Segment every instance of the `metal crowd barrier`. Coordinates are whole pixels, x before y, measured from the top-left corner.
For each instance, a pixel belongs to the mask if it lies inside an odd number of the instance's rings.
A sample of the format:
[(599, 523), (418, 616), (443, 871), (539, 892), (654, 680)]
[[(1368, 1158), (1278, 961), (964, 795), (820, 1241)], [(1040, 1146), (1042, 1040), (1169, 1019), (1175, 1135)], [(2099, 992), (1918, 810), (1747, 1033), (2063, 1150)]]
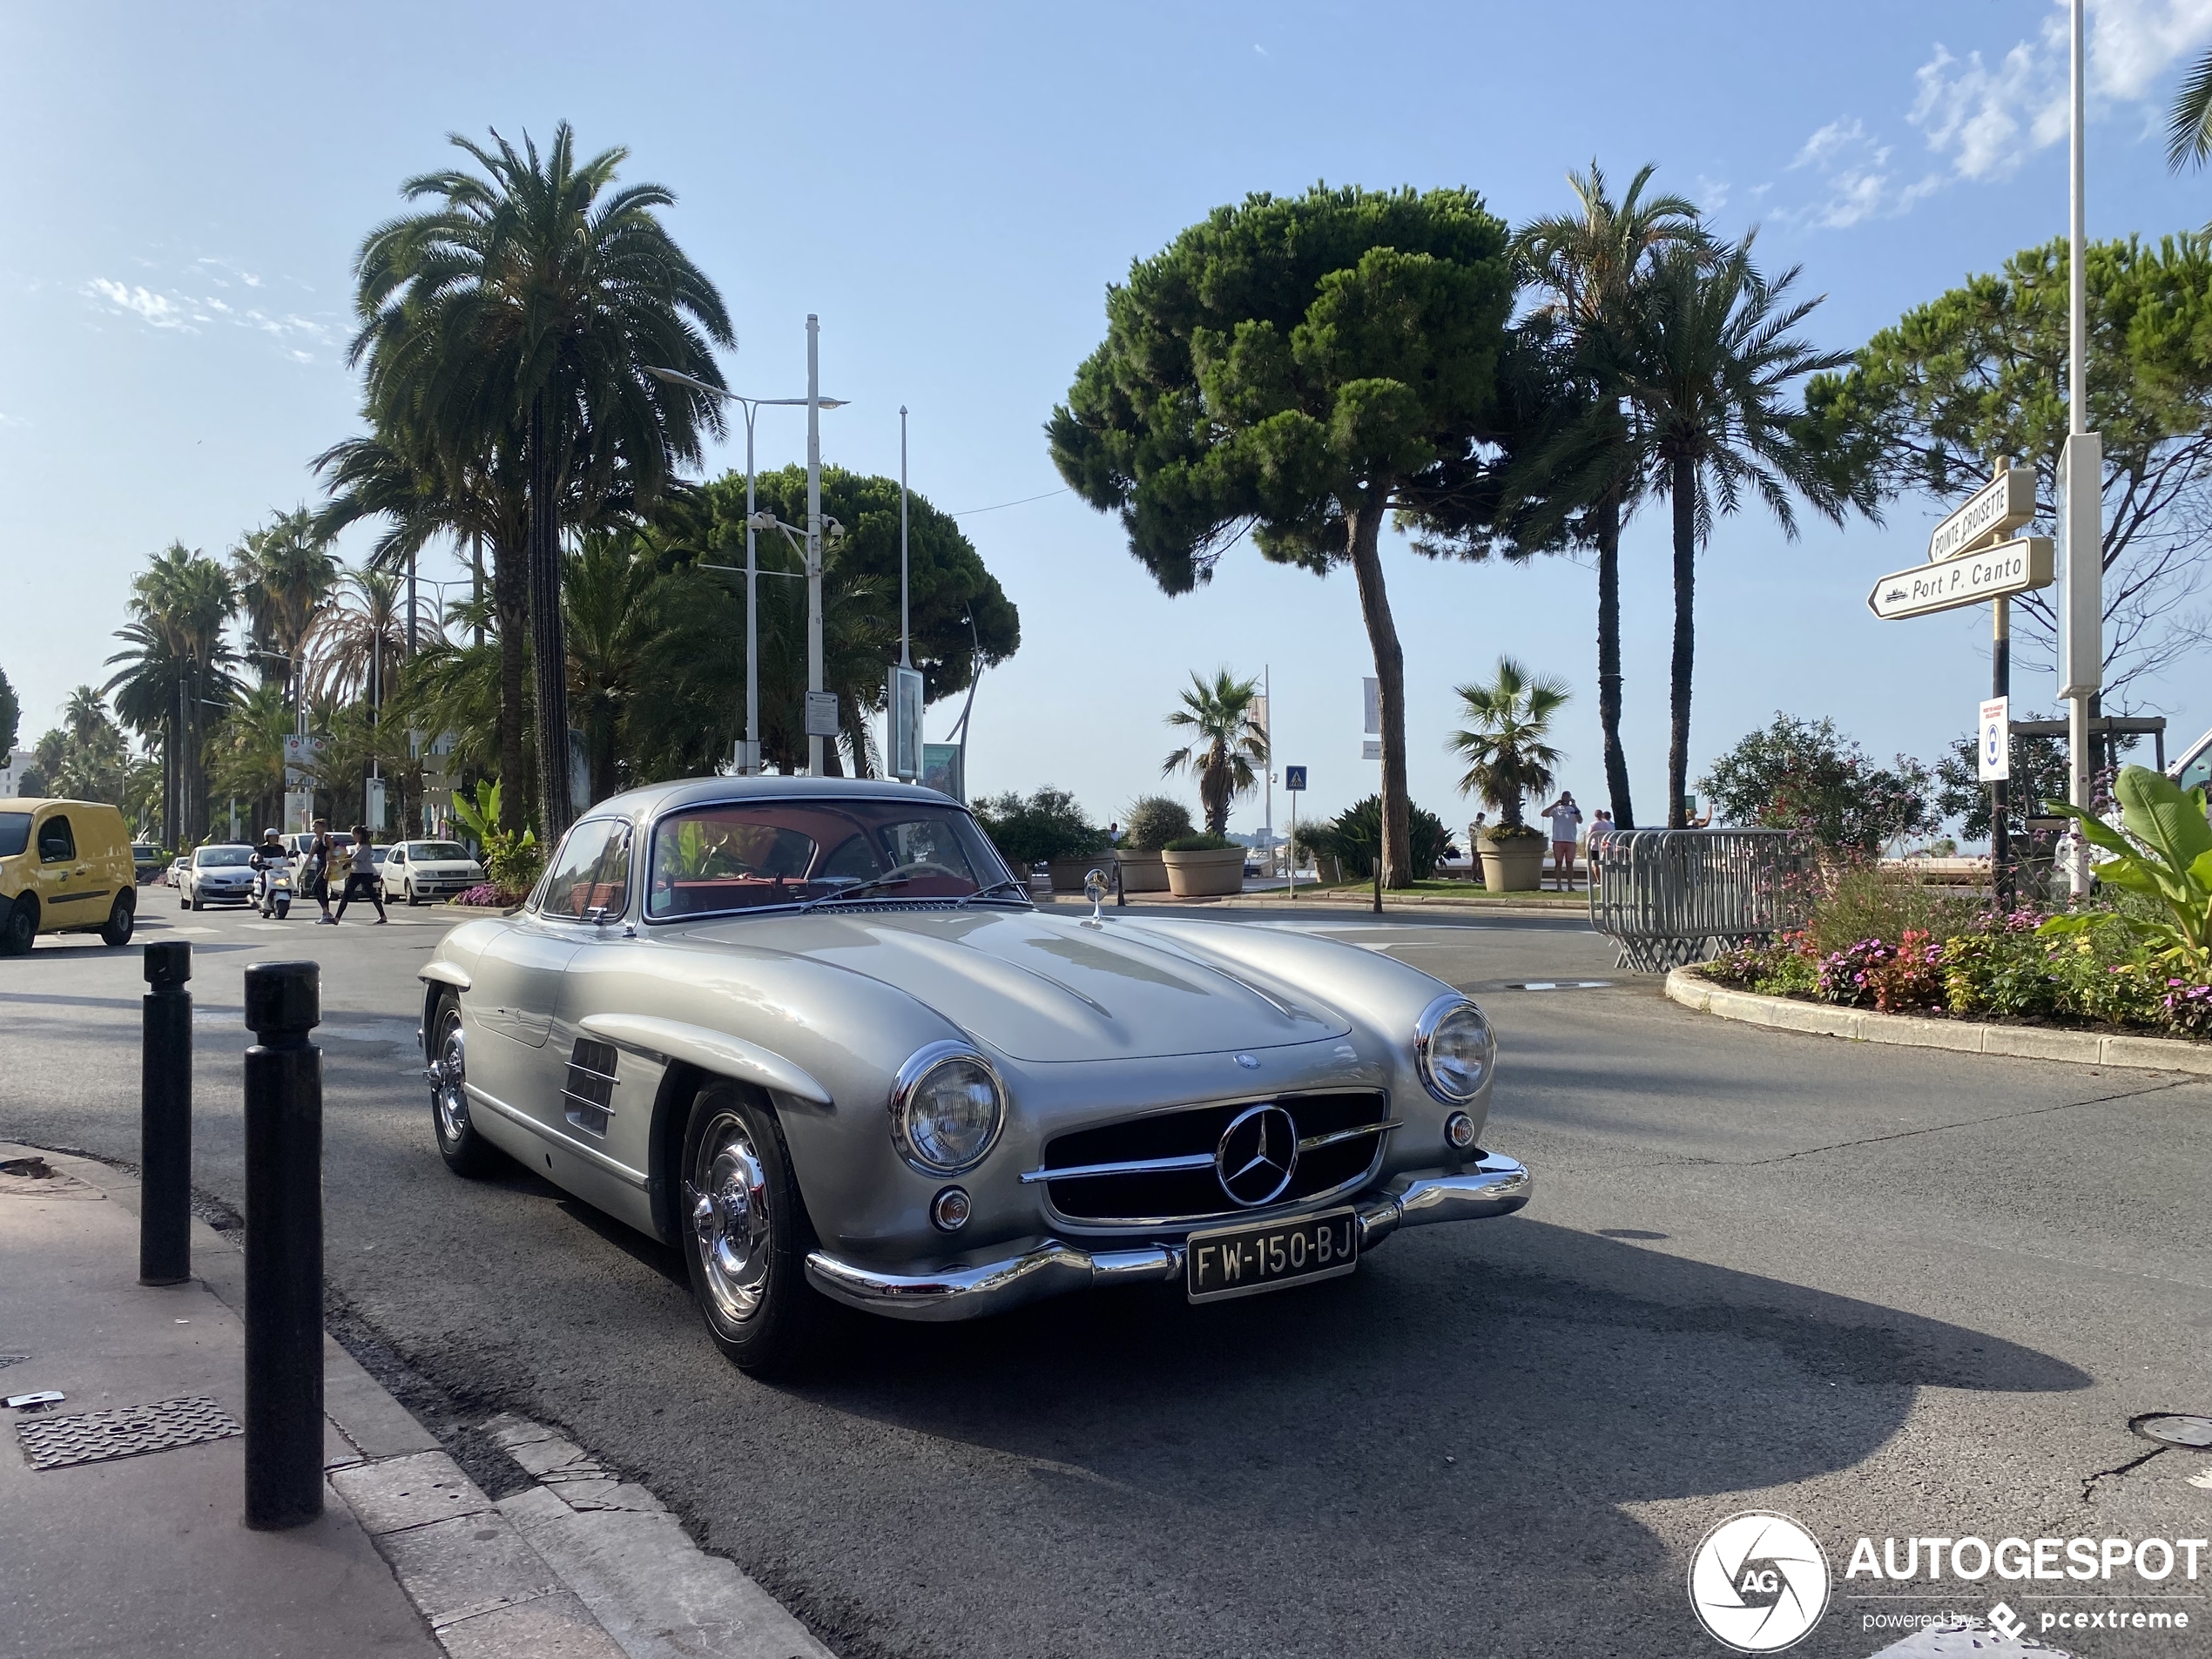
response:
[(1714, 948), (1763, 941), (1804, 922), (1815, 846), (1809, 837), (1783, 830), (1624, 830), (1602, 837), (1590, 849), (1589, 912), (1592, 927), (1620, 945), (1619, 966), (1655, 973), (1701, 960)]

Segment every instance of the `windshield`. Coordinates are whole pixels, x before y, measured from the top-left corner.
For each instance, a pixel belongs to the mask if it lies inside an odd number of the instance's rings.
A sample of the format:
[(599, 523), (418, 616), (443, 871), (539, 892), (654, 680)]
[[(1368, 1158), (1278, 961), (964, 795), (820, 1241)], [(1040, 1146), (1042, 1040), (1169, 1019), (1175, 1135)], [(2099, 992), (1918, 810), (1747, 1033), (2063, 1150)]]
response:
[(239, 846), (221, 846), (199, 848), (193, 856), (196, 867), (243, 867), (247, 864), (253, 850), (250, 847)]
[(448, 842), (418, 842), (407, 845), (406, 854), (412, 862), (468, 862), (469, 858), (464, 848), (457, 844)]
[(0, 857), (10, 857), (22, 854), (26, 849), (31, 819), (31, 813), (18, 812), (0, 813)]
[(671, 813), (654, 828), (646, 914), (664, 919), (799, 903), (867, 887), (871, 895), (886, 900), (959, 899), (1004, 886), (1014, 880), (967, 813), (956, 806), (889, 799), (816, 799), (789, 798), (708, 805)]

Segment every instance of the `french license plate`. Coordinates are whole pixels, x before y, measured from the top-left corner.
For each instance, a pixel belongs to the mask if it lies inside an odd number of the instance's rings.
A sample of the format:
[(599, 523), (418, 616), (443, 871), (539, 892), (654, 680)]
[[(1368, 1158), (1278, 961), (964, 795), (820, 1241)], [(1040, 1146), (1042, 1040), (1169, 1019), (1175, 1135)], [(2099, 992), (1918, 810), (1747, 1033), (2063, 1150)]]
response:
[(1348, 1209), (1290, 1221), (1191, 1233), (1186, 1242), (1186, 1294), (1191, 1303), (1211, 1301), (1253, 1294), (1352, 1272), (1357, 1265), (1358, 1225), (1355, 1212)]

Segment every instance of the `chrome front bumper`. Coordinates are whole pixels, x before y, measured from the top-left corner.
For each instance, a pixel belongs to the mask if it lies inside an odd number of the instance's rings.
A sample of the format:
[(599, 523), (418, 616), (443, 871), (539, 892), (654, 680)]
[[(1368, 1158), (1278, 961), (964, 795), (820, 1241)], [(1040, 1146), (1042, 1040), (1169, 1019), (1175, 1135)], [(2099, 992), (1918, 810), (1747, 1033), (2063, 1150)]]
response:
[[(1119, 1250), (1088, 1250), (1050, 1239), (1019, 1256), (934, 1274), (901, 1275), (875, 1271), (816, 1251), (806, 1258), (806, 1275), (816, 1288), (833, 1299), (872, 1313), (918, 1321), (950, 1321), (985, 1316), (1050, 1296), (1103, 1285), (1177, 1279), (1184, 1272), (1184, 1246), (1177, 1242)], [(1402, 1228), (1507, 1215), (1525, 1206), (1532, 1192), (1532, 1176), (1518, 1161), (1501, 1155), (1486, 1154), (1470, 1169), (1451, 1175), (1406, 1175), (1396, 1177), (1381, 1192), (1355, 1200), (1363, 1252)]]

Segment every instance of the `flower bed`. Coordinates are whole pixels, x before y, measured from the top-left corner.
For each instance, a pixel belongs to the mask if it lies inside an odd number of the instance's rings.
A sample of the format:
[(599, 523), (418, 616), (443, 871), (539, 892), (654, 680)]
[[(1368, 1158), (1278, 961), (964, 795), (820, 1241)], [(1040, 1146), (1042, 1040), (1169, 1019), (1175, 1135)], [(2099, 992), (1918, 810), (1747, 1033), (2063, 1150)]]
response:
[(1704, 975), (1723, 986), (1834, 1006), (1991, 1022), (2040, 1024), (2188, 1037), (2212, 1036), (2212, 984), (2169, 970), (2146, 943), (2122, 927), (2048, 934), (2043, 914), (2023, 910), (1980, 915), (1951, 929), (1898, 928), (1890, 939), (1873, 934), (1823, 951), (1812, 929), (1783, 935), (1771, 945), (1729, 951), (1703, 966)]
[(487, 881), (466, 889), (448, 901), (453, 906), (505, 910), (518, 907), (527, 900), (528, 894), (515, 892)]

